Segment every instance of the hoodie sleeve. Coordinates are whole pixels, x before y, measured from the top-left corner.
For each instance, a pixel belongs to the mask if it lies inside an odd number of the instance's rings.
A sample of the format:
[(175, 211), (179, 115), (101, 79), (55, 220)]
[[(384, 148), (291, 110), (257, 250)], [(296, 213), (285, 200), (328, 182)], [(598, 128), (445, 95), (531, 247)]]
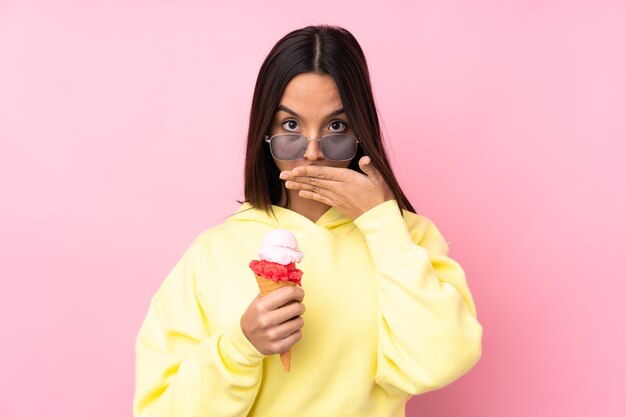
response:
[(157, 293), (152, 299), (148, 313), (136, 340), (136, 387), (133, 407), (135, 417), (149, 417), (246, 416), (256, 397), (261, 379), (263, 355), (257, 351), (242, 333), (239, 324), (221, 333), (211, 334), (197, 289), (197, 277), (207, 272), (205, 257), (200, 254), (197, 245), (192, 246), (168, 276)]
[(364, 235), (378, 276), (377, 300), (379, 305), (378, 320), (379, 335), (376, 374), (376, 382), (391, 395), (406, 393), (413, 395), (440, 388), (452, 382), (466, 372), (477, 362), (481, 355), (482, 328), (477, 319), (475, 306), (462, 269), (456, 262), (447, 256), (448, 246), (434, 224), (424, 216), (407, 215), (406, 222), (401, 214), (396, 201), (392, 199), (373, 208), (356, 219), (355, 223)]

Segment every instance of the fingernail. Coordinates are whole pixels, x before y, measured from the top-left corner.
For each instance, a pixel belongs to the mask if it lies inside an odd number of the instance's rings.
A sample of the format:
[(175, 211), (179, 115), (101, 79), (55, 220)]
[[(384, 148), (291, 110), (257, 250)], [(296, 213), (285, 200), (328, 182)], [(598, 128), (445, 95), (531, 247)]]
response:
[(281, 172), (280, 175), (280, 179), (284, 179), (288, 178), (288, 176), (285, 172)]

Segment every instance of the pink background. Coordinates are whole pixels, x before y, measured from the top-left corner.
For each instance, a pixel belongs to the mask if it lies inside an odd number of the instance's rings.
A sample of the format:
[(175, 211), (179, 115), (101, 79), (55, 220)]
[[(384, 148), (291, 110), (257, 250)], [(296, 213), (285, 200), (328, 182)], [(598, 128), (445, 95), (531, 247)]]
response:
[(433, 219), (451, 242), (451, 253), (465, 267), (485, 330), (483, 358), (471, 372), (445, 389), (412, 399), (408, 416), (621, 416), (626, 414), (624, 317), (626, 208), (626, 4), (622, 1), (408, 1), (373, 5), (360, 1), (295, 3), (291, 1), (236, 2), (101, 1), (0, 1), (0, 321), (0, 414), (4, 417), (49, 416), (130, 416), (134, 382), (134, 340), (153, 293), (193, 238), (234, 210), (241, 195), (244, 138), (254, 80), (263, 58), (280, 36), (305, 24), (328, 23), (346, 26), (360, 40), (370, 64), (374, 88), (396, 172), (418, 211)]

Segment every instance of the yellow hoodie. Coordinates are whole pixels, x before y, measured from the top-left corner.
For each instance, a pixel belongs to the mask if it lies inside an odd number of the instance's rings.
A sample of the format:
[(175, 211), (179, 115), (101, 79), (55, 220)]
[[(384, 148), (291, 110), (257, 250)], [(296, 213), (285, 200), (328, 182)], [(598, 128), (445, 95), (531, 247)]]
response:
[[(133, 411), (136, 417), (171, 417), (248, 416), (263, 417), (404, 416), (405, 403), (411, 396), (445, 386), (469, 370), (481, 356), (482, 327), (476, 319), (476, 311), (462, 268), (447, 256), (447, 244), (433, 223), (425, 217), (408, 212), (401, 214), (395, 201), (386, 201), (353, 221), (332, 207), (315, 223), (293, 211), (274, 206), (275, 217), (245, 204), (224, 223), (208, 230), (197, 238), (168, 276), (154, 297), (136, 342), (136, 388)], [(266, 356), (257, 351), (241, 332), (240, 318), (259, 290), (248, 263), (258, 257), (257, 252), (263, 236), (272, 228), (287, 228), (294, 234), (306, 258), (298, 265), (304, 272), (302, 280), (306, 310), (301, 340), (293, 346), (291, 373), (284, 372), (278, 355)]]

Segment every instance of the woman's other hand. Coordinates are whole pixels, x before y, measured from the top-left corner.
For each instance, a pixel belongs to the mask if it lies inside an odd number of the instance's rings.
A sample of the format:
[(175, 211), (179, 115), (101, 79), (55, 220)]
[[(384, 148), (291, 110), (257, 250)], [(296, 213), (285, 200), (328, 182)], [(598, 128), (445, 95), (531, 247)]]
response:
[(311, 165), (297, 167), (290, 171), (281, 171), (280, 178), (287, 181), (285, 185), (287, 189), (299, 190), (299, 196), (305, 198), (312, 199), (337, 208), (353, 220), (370, 209), (386, 201), (394, 198), (393, 194), (378, 171), (371, 164), (371, 160), (367, 155), (359, 159), (359, 165), (365, 175), (349, 169)]
[(305, 307), (302, 303), (304, 292), (301, 288), (294, 286), (287, 286), (273, 291), (263, 297), (257, 296), (251, 303), (241, 318), (240, 325), (245, 336), (258, 351), (266, 355), (270, 355), (285, 352), (302, 338), (300, 329), (304, 326), (304, 322), (301, 316), (305, 312)]

